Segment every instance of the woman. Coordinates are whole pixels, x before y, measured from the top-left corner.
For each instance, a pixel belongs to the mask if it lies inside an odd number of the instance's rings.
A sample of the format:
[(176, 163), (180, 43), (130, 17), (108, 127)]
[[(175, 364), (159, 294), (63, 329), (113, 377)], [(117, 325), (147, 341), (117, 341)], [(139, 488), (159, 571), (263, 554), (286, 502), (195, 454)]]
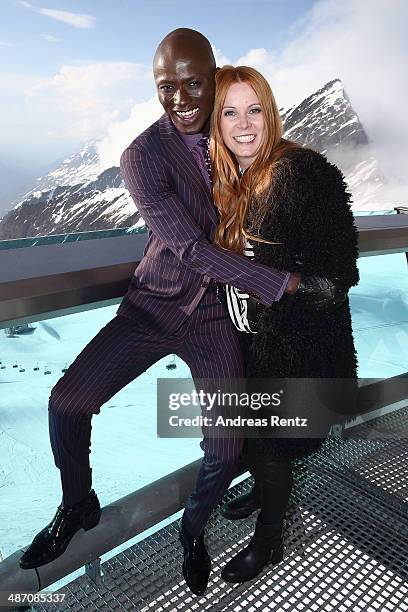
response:
[[(227, 286), (228, 309), (236, 326), (251, 337), (247, 368), (249, 387), (258, 392), (254, 379), (277, 378), (347, 378), (355, 381), (357, 366), (347, 294), (349, 287), (358, 283), (357, 256), (357, 233), (349, 203), (350, 197), (340, 171), (320, 154), (284, 139), (278, 109), (268, 82), (253, 68), (225, 66), (216, 74), (216, 96), (212, 122), (211, 153), (213, 172), (213, 196), (221, 216), (215, 240), (221, 246), (252, 257), (261, 263), (292, 272), (301, 272), (301, 286), (294, 296), (285, 295), (270, 307), (262, 308), (251, 298)], [(226, 581), (240, 582), (254, 578), (267, 563), (277, 563), (283, 558), (283, 520), (292, 485), (292, 460), (320, 448), (323, 438), (269, 438), (259, 432), (248, 440), (248, 462), (261, 495), (261, 510), (251, 542), (225, 566), (222, 575)], [(312, 304), (302, 296), (307, 292), (308, 275), (317, 276), (322, 286), (327, 288), (327, 299)], [(306, 391), (301, 399), (306, 410), (313, 396)]]

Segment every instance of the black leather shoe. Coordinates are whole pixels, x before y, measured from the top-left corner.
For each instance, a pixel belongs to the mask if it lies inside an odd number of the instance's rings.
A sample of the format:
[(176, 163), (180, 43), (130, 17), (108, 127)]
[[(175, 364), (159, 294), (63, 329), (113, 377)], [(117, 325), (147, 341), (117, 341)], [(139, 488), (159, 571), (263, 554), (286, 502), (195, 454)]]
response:
[(228, 582), (235, 583), (245, 582), (254, 578), (258, 575), (267, 564), (275, 565), (283, 559), (284, 547), (282, 529), (281, 525), (278, 529), (275, 525), (265, 525), (257, 521), (254, 534), (249, 544), (229, 561), (223, 569), (221, 574), (223, 579)]
[(182, 519), (180, 525), (179, 538), (184, 550), (183, 575), (187, 585), (194, 594), (199, 595), (204, 595), (208, 582), (211, 569), (211, 560), (206, 548), (204, 540), (204, 532), (202, 532), (198, 538), (194, 538), (187, 530)]
[(253, 487), (249, 492), (243, 494), (223, 506), (220, 511), (224, 517), (230, 520), (236, 520), (246, 518), (251, 515), (255, 511), (260, 509), (260, 501)]
[(94, 490), (91, 490), (87, 496), (82, 501), (70, 506), (65, 506), (61, 503), (52, 521), (41, 531), (35, 536), (32, 543), (22, 556), (20, 560), (20, 567), (24, 569), (29, 569), (44, 565), (54, 560), (59, 556), (64, 553), (70, 541), (76, 532), (81, 528), (88, 530), (92, 528), (98, 524), (100, 518), (101, 512), (99, 501)]

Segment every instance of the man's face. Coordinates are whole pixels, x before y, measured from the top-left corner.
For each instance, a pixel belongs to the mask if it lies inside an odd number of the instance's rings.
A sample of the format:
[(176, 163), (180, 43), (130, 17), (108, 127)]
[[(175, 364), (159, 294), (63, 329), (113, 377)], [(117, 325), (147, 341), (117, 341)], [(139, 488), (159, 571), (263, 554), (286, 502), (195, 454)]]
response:
[(164, 54), (159, 57), (155, 65), (154, 74), (159, 99), (165, 111), (169, 115), (177, 129), (184, 134), (193, 134), (201, 132), (213, 110), (215, 87), (215, 70), (208, 59), (192, 52), (190, 57), (185, 52), (177, 57), (177, 53), (171, 54)]

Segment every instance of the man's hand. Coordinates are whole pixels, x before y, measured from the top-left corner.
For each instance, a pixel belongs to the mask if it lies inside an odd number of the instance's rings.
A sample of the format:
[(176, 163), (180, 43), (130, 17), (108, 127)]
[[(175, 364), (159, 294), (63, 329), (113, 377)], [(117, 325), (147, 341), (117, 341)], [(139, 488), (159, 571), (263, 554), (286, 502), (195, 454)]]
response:
[(316, 309), (322, 309), (339, 305), (347, 299), (348, 291), (344, 286), (340, 284), (340, 279), (336, 278), (332, 279), (314, 275), (303, 275), (300, 280), (296, 293), (296, 295), (304, 299), (305, 305), (310, 306)]

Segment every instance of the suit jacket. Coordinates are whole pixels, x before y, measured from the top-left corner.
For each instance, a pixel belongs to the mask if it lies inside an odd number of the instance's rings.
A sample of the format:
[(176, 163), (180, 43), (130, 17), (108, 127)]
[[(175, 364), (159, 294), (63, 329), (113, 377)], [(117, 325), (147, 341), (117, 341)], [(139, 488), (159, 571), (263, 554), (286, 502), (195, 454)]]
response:
[(252, 295), (266, 305), (270, 305), (282, 296), (288, 277), (287, 273), (250, 261), (245, 257), (221, 248), (211, 243), (218, 221), (218, 214), (207, 186), (191, 153), (183, 142), (169, 117), (165, 114), (134, 140), (122, 154), (120, 165), (125, 184), (148, 227), (148, 238), (143, 257), (136, 271), (117, 313), (138, 320), (145, 329), (152, 329), (161, 335), (168, 335), (175, 331), (193, 311), (203, 296), (211, 279), (230, 284)]

